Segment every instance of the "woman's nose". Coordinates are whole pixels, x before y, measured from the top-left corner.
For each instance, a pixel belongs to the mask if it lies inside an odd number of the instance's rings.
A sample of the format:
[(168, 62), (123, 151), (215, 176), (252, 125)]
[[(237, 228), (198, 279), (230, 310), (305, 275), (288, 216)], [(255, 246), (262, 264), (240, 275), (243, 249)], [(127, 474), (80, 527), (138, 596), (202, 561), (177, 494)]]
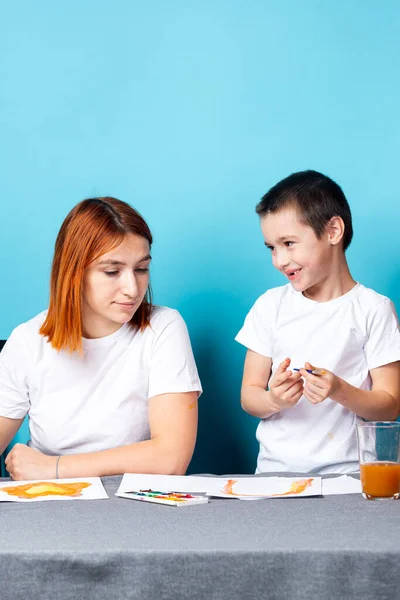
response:
[(121, 289), (124, 294), (132, 298), (136, 297), (136, 296), (138, 292), (138, 287), (135, 275), (132, 273), (126, 275), (121, 283)]

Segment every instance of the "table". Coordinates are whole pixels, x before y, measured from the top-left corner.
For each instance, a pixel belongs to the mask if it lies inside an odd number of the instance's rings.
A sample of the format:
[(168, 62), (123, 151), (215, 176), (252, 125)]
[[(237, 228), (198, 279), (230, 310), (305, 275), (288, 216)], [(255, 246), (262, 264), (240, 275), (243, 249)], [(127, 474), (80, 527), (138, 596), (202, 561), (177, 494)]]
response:
[(212, 499), (209, 504), (177, 508), (122, 499), (114, 496), (121, 477), (107, 477), (102, 480), (111, 499), (106, 500), (0, 504), (0, 596), (2, 600), (27, 599), (56, 600), (97, 599), (226, 599), (305, 599), (358, 598), (365, 600), (390, 600), (400, 597), (400, 501), (373, 502), (356, 495), (253, 501)]

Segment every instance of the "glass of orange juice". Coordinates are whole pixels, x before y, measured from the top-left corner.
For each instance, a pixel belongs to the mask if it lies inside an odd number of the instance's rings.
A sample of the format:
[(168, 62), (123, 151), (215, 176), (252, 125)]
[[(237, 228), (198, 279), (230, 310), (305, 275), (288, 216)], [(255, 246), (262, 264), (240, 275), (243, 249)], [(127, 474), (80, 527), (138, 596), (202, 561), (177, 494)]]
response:
[(377, 422), (362, 422), (357, 425), (357, 434), (361, 484), (363, 497), (371, 500), (398, 499), (400, 495), (400, 423), (388, 421), (379, 421)]

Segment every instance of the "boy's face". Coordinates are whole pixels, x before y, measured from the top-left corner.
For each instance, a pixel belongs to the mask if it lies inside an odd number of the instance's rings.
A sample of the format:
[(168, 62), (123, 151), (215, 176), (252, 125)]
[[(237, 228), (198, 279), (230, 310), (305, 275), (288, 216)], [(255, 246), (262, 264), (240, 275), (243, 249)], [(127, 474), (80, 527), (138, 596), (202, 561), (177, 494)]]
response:
[(328, 233), (324, 233), (319, 240), (314, 231), (310, 226), (301, 223), (296, 208), (290, 206), (277, 212), (268, 214), (261, 219), (261, 227), (266, 246), (271, 250), (273, 265), (287, 277), (296, 291), (303, 292), (307, 290), (313, 295), (313, 291), (318, 292), (321, 286), (329, 278), (332, 262), (332, 246), (330, 242)]

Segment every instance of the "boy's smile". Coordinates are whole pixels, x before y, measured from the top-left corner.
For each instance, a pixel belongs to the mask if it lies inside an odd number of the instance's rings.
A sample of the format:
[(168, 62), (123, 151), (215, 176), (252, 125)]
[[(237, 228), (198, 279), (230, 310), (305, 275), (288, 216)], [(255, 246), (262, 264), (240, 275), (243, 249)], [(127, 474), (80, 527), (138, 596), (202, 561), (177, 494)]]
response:
[(332, 242), (332, 233), (328, 226), (319, 240), (311, 226), (303, 223), (300, 219), (296, 208), (291, 205), (276, 212), (268, 213), (261, 219), (261, 228), (264, 236), (265, 244), (271, 251), (273, 265), (285, 275), (291, 283), (295, 290), (301, 292), (306, 296), (315, 300), (321, 300), (324, 295), (321, 291), (335, 276), (335, 271), (337, 251), (344, 256), (343, 252), (336, 242)]
[(288, 278), (290, 281), (294, 281), (299, 275), (301, 271), (301, 268), (296, 270), (290, 271), (286, 271), (285, 274)]

